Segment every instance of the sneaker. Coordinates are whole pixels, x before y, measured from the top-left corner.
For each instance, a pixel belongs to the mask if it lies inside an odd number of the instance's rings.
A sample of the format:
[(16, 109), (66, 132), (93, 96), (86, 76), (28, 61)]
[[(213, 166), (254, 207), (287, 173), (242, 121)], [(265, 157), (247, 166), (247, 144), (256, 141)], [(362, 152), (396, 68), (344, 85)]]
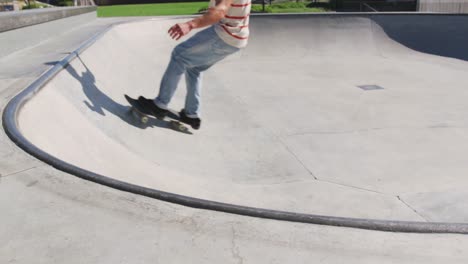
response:
[(167, 115), (168, 111), (169, 110), (163, 109), (161, 108), (156, 105), (153, 100), (145, 98), (146, 97), (140, 96), (138, 99), (139, 104), (146, 110), (154, 116), (158, 118), (158, 119), (162, 119)]
[(184, 109), (182, 109), (179, 114), (180, 116), (181, 122), (188, 124), (194, 129), (198, 130), (200, 128), (201, 124), (201, 119), (199, 118), (191, 118), (186, 115)]

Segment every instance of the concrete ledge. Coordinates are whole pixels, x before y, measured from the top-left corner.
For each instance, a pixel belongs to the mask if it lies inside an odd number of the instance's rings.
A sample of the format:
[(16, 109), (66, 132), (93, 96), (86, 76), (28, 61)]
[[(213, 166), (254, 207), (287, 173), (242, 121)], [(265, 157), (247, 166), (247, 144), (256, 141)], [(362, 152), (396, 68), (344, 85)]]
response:
[(35, 10), (28, 10), (17, 12), (9, 12), (0, 14), (0, 32), (3, 32), (15, 29), (29, 26), (43, 23), (64, 18), (68, 17), (82, 14), (96, 11), (98, 7), (94, 6), (90, 6), (86, 7), (74, 7), (52, 8), (43, 9)]

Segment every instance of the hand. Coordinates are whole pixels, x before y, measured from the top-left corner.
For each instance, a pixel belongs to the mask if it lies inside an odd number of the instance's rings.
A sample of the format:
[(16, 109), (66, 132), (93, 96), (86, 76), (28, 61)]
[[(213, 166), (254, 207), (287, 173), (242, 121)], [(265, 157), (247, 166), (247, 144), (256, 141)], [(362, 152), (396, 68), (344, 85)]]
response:
[(168, 32), (170, 35), (172, 39), (178, 40), (182, 37), (188, 34), (193, 28), (193, 27), (192, 23), (188, 22), (186, 23), (180, 23), (175, 25), (170, 28)]

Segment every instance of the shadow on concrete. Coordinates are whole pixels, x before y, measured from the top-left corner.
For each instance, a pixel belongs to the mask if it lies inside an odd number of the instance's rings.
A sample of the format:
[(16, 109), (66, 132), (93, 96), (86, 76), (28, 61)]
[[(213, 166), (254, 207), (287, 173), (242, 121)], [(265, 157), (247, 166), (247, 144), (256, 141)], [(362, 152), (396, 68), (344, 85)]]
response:
[[(141, 129), (146, 129), (149, 127), (156, 127), (174, 130), (186, 134), (193, 134), (174, 129), (170, 121), (164, 120), (160, 120), (155, 118), (149, 117), (147, 123), (142, 123), (139, 119), (132, 114), (131, 107), (128, 105), (122, 105), (115, 101), (99, 89), (96, 83), (96, 78), (94, 75), (79, 56), (76, 57), (81, 63), (85, 69), (85, 72), (79, 73), (76, 70), (72, 65), (68, 64), (64, 68), (71, 76), (80, 82), (83, 92), (87, 98), (83, 103), (92, 111), (102, 116), (106, 116), (106, 113), (110, 113), (120, 118), (120, 119), (128, 124)], [(45, 65), (55, 65), (60, 62), (49, 62)]]
[(413, 50), (434, 55), (458, 59), (468, 61), (468, 16), (446, 15), (447, 16), (435, 15), (407, 16), (409, 15), (393, 16), (377, 15), (370, 18), (381, 27), (390, 38), (403, 45)]

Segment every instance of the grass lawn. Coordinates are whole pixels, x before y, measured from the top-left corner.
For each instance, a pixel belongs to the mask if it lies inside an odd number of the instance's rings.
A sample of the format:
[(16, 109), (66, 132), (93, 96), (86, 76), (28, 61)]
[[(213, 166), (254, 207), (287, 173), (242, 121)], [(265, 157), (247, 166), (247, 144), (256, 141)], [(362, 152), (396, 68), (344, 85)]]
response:
[[(99, 6), (98, 8), (98, 16), (101, 17), (136, 16), (153, 16), (176, 15), (190, 15), (199, 13), (199, 11), (208, 7), (208, 1), (206, 2), (174, 3), (147, 4), (133, 5)], [(310, 12), (323, 12), (328, 11), (323, 8), (315, 8), (307, 7), (307, 3), (300, 3), (290, 2), (288, 3), (274, 4), (270, 6), (266, 4), (266, 11), (269, 13), (287, 13)], [(262, 10), (262, 6), (255, 4), (252, 8), (252, 12), (257, 11), (257, 12)]]
[[(309, 13), (318, 12), (323, 12), (330, 11), (326, 9), (321, 7), (314, 7), (312, 2), (299, 2), (291, 1), (289, 2), (275, 3), (271, 5), (265, 5), (265, 11), (268, 13), (306, 13), (311, 12)], [(259, 12), (263, 10), (263, 9), (262, 5), (256, 4), (255, 3), (252, 7), (252, 11), (256, 11)]]
[(104, 6), (99, 6), (97, 11), (99, 17), (106, 17), (129, 16), (154, 16), (177, 15), (186, 15), (197, 14), (200, 9), (208, 7), (208, 1), (206, 2), (176, 3), (145, 4), (135, 5), (126, 5)]
[(270, 13), (313, 13), (320, 12), (324, 12), (328, 11), (322, 8), (310, 8), (306, 7), (292, 8), (275, 8), (274, 4), (273, 6), (272, 4), (272, 8)]

